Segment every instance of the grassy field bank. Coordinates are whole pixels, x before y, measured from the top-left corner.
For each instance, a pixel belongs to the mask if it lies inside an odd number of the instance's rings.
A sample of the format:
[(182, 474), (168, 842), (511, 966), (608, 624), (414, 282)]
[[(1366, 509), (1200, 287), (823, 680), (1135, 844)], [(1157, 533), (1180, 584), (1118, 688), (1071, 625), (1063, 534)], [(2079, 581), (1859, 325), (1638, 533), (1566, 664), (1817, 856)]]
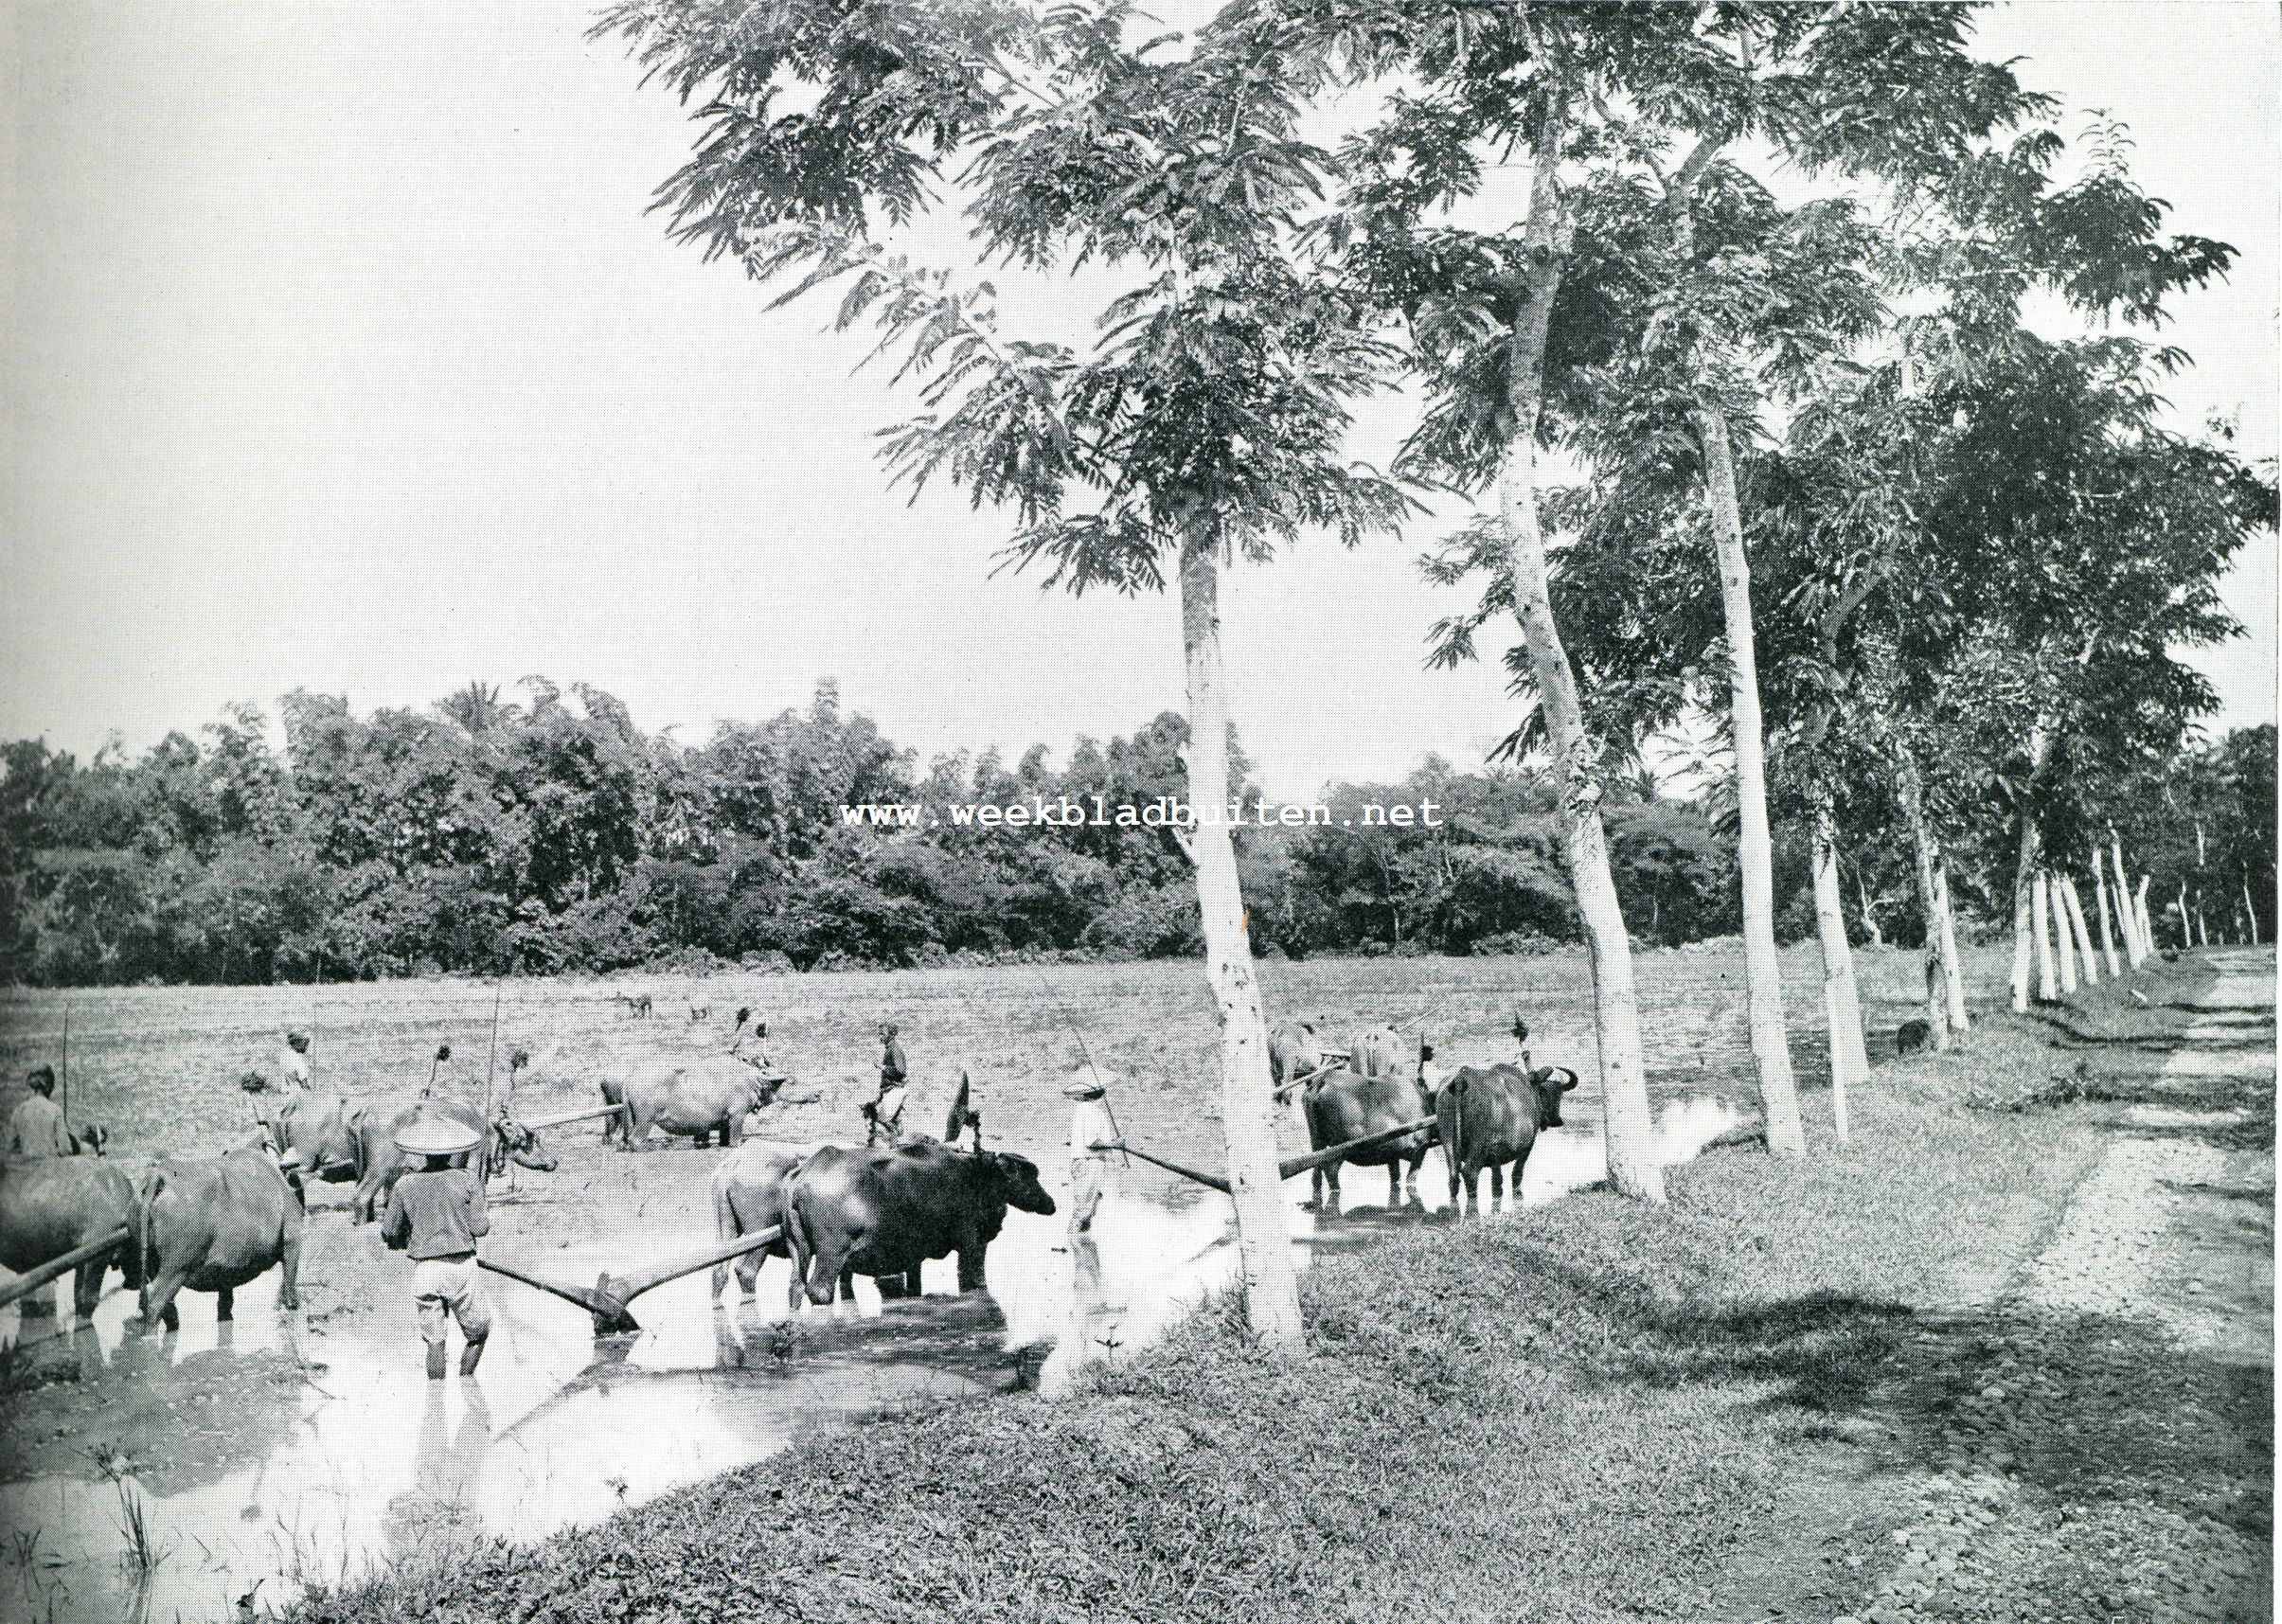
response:
[[(291, 1615), (309, 1624), (374, 1624), (406, 1617), (665, 1621), (750, 1615), (804, 1619), (1544, 1619), (1764, 1616), (1759, 1600), (1830, 1564), (1824, 1607), (1902, 1555), (1878, 1529), (1882, 1478), (1905, 1483), (1956, 1457), (1958, 1406), (1985, 1378), (1994, 1328), (1978, 1303), (2047, 1237), (2113, 1126), (2095, 1109), (1976, 1109), (2086, 1076), (2049, 1019), (1985, 1018), (1968, 1054), (1882, 1065), (1856, 1104), (1853, 1146), (1832, 1150), (1823, 1095), (1810, 1097), (1819, 1155), (1799, 1167), (1735, 1147), (1676, 1172), (1663, 1211), (1590, 1193), (1549, 1208), (1400, 1237), (1360, 1255), (1320, 1262), (1302, 1281), (1315, 1358), (1293, 1368), (1257, 1356), (1227, 1311), (1199, 1316), (1164, 1343), (1098, 1369), (1071, 1401), (1019, 1398), (864, 1428), (653, 1501), (597, 1527), (301, 1602)], [(2108, 1348), (2096, 1401), (2119, 1437), (2144, 1435), (2156, 1410), (2239, 1401), (2219, 1423), (2250, 1425), (2272, 1391), (2213, 1387), (2207, 1370), (2110, 1322), (2047, 1327), (2060, 1342)], [(2151, 1012), (2099, 996), (2070, 1016), (2078, 1039), (2159, 1033), (2196, 971), (2185, 965), (2156, 980)], [(2221, 1503), (2161, 1507), (2241, 1534), (2269, 1526), (2270, 1500), (2255, 1492)], [(1860, 1536), (1853, 1548), (1810, 1526), (1819, 1485), (1844, 1483)], [(2037, 1488), (2068, 1465), (2006, 1457)], [(2107, 1616), (2092, 1598), (2055, 1601), (2052, 1616)], [(2189, 1491), (2167, 1471), (2139, 1485), (2155, 1499)]]

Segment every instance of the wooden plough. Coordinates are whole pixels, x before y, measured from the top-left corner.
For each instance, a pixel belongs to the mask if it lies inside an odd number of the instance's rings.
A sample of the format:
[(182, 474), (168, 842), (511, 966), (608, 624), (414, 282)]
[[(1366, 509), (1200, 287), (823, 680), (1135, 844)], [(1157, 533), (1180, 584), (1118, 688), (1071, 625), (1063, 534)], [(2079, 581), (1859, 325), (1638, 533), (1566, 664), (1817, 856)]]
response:
[(622, 1102), (581, 1109), (551, 1116), (520, 1121), (522, 1126), (535, 1132), (562, 1126), (580, 1121), (610, 1115), (630, 1115), (629, 1107)]
[[(1340, 1160), (1357, 1151), (1370, 1148), (1426, 1130), (1431, 1144), (1438, 1141), (1435, 1118), (1427, 1117), (1402, 1124), (1279, 1163), (1279, 1180), (1286, 1180)], [(1101, 1149), (1116, 1149), (1223, 1193), (1234, 1193), (1227, 1179), (1194, 1169), (1120, 1141), (1116, 1144), (1096, 1147)]]
[(558, 1296), (589, 1310), (597, 1337), (640, 1332), (641, 1327), (630, 1311), (633, 1299), (669, 1281), (776, 1243), (782, 1236), (781, 1224), (769, 1227), (665, 1262), (641, 1267), (620, 1276), (603, 1271), (592, 1289), (557, 1281), (490, 1258), (478, 1256), (477, 1266)]
[(17, 1301), (98, 1257), (106, 1256), (133, 1240), (132, 1231), (122, 1225), (104, 1238), (71, 1250), (17, 1276), (0, 1288), (0, 1308)]

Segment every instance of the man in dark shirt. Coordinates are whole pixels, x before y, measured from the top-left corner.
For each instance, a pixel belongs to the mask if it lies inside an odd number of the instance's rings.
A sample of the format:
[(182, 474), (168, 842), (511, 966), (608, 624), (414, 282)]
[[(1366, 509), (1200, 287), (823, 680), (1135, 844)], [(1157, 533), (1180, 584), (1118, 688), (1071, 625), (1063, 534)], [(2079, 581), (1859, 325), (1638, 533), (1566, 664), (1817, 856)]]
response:
[(466, 1377), (475, 1373), (490, 1330), (490, 1316), (477, 1291), (476, 1240), (489, 1232), (488, 1213), (480, 1176), (471, 1169), (450, 1165), (452, 1156), (476, 1149), (481, 1135), (460, 1123), (422, 1114), (408, 1124), (396, 1139), (400, 1149), (423, 1160), (421, 1169), (402, 1174), (394, 1187), (383, 1221), (382, 1237), (387, 1247), (404, 1250), (415, 1263), (412, 1285), (430, 1380), (441, 1380), (446, 1372), (448, 1323), (456, 1318), (465, 1340), (459, 1372)]
[(882, 1025), (879, 1029), (882, 1046), (879, 1093), (873, 1101), (864, 1102), (859, 1108), (868, 1121), (867, 1144), (882, 1140), (891, 1145), (901, 1141), (900, 1124), (907, 1098), (905, 1056), (899, 1040), (899, 1027), (891, 1023)]

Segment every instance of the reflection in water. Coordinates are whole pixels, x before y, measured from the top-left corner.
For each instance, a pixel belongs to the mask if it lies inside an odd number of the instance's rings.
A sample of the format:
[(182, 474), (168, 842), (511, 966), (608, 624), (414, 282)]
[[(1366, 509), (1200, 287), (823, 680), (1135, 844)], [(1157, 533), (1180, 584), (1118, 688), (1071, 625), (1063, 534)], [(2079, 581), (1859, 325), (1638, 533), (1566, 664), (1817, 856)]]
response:
[[(39, 1370), (108, 1386), (217, 1388), (231, 1395), (232, 1449), (211, 1462), (144, 1473), (152, 1526), (169, 1553), (151, 1584), (151, 1617), (220, 1618), (260, 1579), (262, 1603), (479, 1537), (533, 1539), (878, 1413), (1031, 1385), (1062, 1392), (1085, 1364), (1129, 1357), (1236, 1273), (1226, 1198), (1119, 1168), (1090, 1235), (1015, 1213), (990, 1254), (989, 1293), (956, 1297), (954, 1259), (926, 1266), (927, 1298), (885, 1302), (861, 1278), (854, 1302), (787, 1312), (785, 1264), (770, 1260), (756, 1297), (712, 1304), (704, 1271), (641, 1298), (642, 1335), (596, 1344), (582, 1310), (501, 1280), (486, 1282), (498, 1328), (479, 1379), (428, 1383), (408, 1308), (332, 1327), (276, 1312), (275, 1274), (240, 1292), (235, 1323), (189, 1313), (174, 1339), (127, 1330), (134, 1295), (116, 1291), (84, 1329), (0, 1310), (0, 1339), (18, 1339)], [(134, 1605), (119, 1568), (116, 1490), (106, 1482), (59, 1474), (0, 1485), (0, 1524), (39, 1531), (38, 1547), (63, 1564), (0, 1575), (0, 1615), (28, 1596), (34, 1616), (110, 1621)], [(1445, 1210), (1448, 1186), (1436, 1155), (1399, 1207), (1356, 1203), (1339, 1213), (1293, 1212), (1300, 1254), (1346, 1249)], [(1527, 1167), (1521, 1205), (1538, 1206), (1604, 1176), (1598, 1133), (1574, 1127), (1544, 1134)], [(1702, 1097), (1667, 1106), (1657, 1123), (1666, 1159), (1684, 1161), (1741, 1118), (1728, 1101)], [(578, 1280), (627, 1260), (622, 1240), (551, 1250), (546, 1272)], [(225, 1386), (232, 1369), (258, 1354), (299, 1361), (309, 1380), (247, 1383)], [(102, 1440), (139, 1459), (178, 1453), (124, 1434)]]

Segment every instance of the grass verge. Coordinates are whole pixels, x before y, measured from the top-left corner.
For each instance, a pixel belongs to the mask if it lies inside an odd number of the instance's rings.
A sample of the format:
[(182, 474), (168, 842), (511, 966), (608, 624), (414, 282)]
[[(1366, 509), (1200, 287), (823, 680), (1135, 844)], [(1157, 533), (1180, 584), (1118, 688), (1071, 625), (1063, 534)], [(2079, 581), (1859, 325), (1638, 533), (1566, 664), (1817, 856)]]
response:
[[(1967, 1101), (2071, 1066), (2043, 1022), (1986, 1017), (1965, 1052), (1881, 1065), (1854, 1102), (1854, 1143), (1833, 1147), (1825, 1116), (1811, 1161), (1778, 1164), (1756, 1149), (1721, 1150), (1673, 1174), (1670, 1205), (1649, 1210), (1596, 1192), (1534, 1211), (1415, 1233), (1317, 1265), (1302, 1281), (1315, 1357), (1285, 1366), (1253, 1351), (1225, 1303), (1054, 1401), (1024, 1396), (864, 1427), (662, 1497), (593, 1528), (304, 1597), (287, 1615), (306, 1624), (371, 1624), (406, 1618), (673, 1621), (731, 1617), (844, 1620), (1528, 1619), (1709, 1616), (1732, 1604), (1738, 1579), (1781, 1538), (1784, 1495), (1844, 1443), (1889, 1459), (1938, 1462), (1951, 1438), (1895, 1411), (1891, 1394), (1965, 1304), (1992, 1292), (2037, 1246), (2102, 1148), (2097, 1126), (2067, 1112), (1970, 1110)], [(2102, 1030), (2160, 1036), (2163, 1011), (2101, 1007)], [(2184, 991), (2194, 969), (2159, 976)]]

